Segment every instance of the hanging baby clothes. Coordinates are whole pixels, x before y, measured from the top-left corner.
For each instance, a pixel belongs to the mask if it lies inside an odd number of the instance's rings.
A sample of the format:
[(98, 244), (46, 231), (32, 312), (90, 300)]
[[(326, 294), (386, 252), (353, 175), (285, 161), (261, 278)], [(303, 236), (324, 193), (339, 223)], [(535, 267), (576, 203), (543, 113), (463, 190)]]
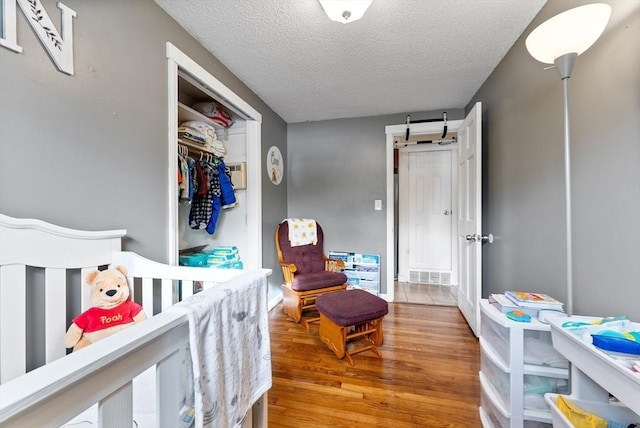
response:
[(189, 176), (189, 190), (188, 197), (190, 202), (193, 199), (197, 184), (196, 177), (196, 168), (195, 166), (196, 162), (192, 157), (187, 157), (186, 161), (187, 161)]
[(218, 194), (219, 192), (219, 180), (216, 178), (219, 173), (217, 167), (206, 161), (200, 161), (196, 163), (196, 169), (201, 171), (204, 178), (203, 182), (198, 181), (198, 188), (192, 202), (189, 217), (189, 226), (193, 229), (206, 229), (209, 223), (212, 214), (213, 198), (215, 190), (214, 177), (218, 184)]
[(189, 202), (191, 199), (190, 194), (191, 180), (188, 162), (187, 158), (181, 155), (178, 155), (178, 171), (179, 181), (179, 202)]
[(209, 234), (214, 235), (222, 205), (221, 195), (220, 174), (219, 165), (222, 161), (216, 157), (214, 162), (209, 164), (215, 171), (212, 180), (209, 182), (212, 188), (211, 209), (211, 214), (206, 229)]
[(221, 159), (218, 166), (219, 170), (219, 174), (221, 189), (222, 209), (230, 209), (236, 205), (236, 199), (234, 189), (231, 180), (231, 172), (230, 170)]

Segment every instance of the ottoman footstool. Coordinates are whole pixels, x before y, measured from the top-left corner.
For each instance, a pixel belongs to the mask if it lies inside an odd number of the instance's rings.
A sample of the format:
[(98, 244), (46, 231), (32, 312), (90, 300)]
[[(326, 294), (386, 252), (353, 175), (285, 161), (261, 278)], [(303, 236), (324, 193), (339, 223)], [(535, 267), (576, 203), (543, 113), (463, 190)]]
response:
[[(346, 358), (350, 365), (355, 365), (351, 355), (370, 350), (380, 357), (383, 356), (377, 346), (382, 345), (384, 340), (382, 326), (382, 320), (388, 312), (388, 305), (385, 300), (366, 291), (358, 289), (332, 292), (316, 297), (316, 308), (320, 315), (320, 323), (319, 332), (321, 340), (341, 359)], [(356, 339), (364, 346), (347, 351), (347, 343)]]

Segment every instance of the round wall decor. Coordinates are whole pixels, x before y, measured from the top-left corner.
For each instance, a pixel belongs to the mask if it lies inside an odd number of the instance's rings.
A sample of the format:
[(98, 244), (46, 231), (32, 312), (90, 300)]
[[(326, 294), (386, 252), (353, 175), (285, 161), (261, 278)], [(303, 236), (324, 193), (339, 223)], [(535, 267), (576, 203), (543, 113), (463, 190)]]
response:
[(284, 173), (284, 163), (281, 152), (277, 146), (272, 146), (269, 150), (267, 154), (266, 164), (267, 172), (269, 178), (273, 184), (278, 185), (281, 183)]

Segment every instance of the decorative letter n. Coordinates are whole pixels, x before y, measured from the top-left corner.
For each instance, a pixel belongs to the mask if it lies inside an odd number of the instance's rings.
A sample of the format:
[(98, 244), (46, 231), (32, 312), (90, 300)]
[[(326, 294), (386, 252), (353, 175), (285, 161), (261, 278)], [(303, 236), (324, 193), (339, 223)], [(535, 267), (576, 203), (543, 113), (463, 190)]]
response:
[(17, 21), (15, 2), (19, 5), (27, 20), (59, 71), (70, 75), (74, 75), (73, 48), (73, 18), (77, 16), (76, 12), (60, 2), (56, 3), (61, 12), (61, 25), (62, 37), (56, 29), (40, 0), (0, 0), (2, 4), (2, 10), (3, 24), (1, 28), (4, 34), (1, 34), (0, 45), (19, 53), (23, 50), (17, 43), (16, 25)]

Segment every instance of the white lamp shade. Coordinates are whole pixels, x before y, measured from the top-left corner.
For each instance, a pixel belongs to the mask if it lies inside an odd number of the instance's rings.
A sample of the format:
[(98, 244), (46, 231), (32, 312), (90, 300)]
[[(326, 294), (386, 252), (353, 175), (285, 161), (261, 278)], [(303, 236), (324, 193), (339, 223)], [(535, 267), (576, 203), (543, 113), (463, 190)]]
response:
[(530, 33), (525, 42), (526, 48), (533, 57), (543, 63), (553, 64), (558, 57), (571, 53), (581, 54), (594, 44), (606, 27), (611, 14), (611, 7), (606, 4), (597, 3), (574, 8), (554, 16), (540, 25)]
[(357, 20), (361, 18), (372, 3), (372, 0), (319, 0), (319, 1), (328, 17), (332, 20), (346, 24)]

